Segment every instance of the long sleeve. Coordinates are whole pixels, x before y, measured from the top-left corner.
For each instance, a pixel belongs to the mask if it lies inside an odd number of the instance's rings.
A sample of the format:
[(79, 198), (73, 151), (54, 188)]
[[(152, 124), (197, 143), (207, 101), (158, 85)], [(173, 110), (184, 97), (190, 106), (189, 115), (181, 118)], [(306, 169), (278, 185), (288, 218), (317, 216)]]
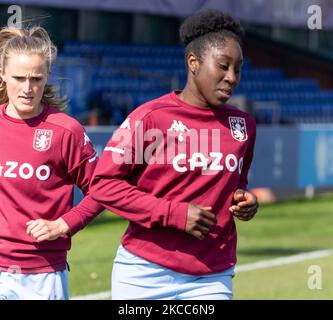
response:
[(137, 187), (136, 182), (145, 170), (146, 166), (145, 161), (140, 161), (140, 157), (147, 146), (146, 142), (140, 139), (149, 128), (152, 120), (147, 117), (140, 117), (139, 113), (134, 111), (119, 129), (115, 133), (108, 143), (97, 165), (91, 184), (91, 197), (108, 209), (146, 228), (152, 228), (157, 225), (165, 227), (171, 227), (179, 229), (183, 231), (185, 228), (188, 207), (188, 203), (173, 201), (166, 198), (156, 196)]
[(88, 224), (100, 213), (104, 210), (104, 207), (94, 200), (91, 197), (89, 193), (89, 184), (98, 159), (95, 151), (87, 135), (81, 126), (76, 126), (73, 131), (67, 133), (64, 137), (63, 146), (62, 144), (64, 160), (67, 164), (68, 172), (72, 180), (81, 190), (85, 196), (77, 206), (65, 213), (62, 217), (69, 227), (71, 235), (73, 235)]
[(100, 204), (92, 199), (90, 195), (86, 195), (78, 205), (63, 215), (62, 218), (67, 224), (69, 226), (71, 235), (73, 235), (90, 223), (97, 215), (101, 213), (105, 209)]

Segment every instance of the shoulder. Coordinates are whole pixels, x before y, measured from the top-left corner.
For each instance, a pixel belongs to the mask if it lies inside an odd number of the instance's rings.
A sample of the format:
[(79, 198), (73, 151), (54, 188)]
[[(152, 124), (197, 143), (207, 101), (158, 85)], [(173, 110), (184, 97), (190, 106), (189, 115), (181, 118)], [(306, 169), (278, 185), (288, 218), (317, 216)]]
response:
[(177, 104), (171, 96), (171, 93), (169, 93), (157, 98), (149, 101), (139, 106), (130, 113), (129, 117), (131, 117), (137, 120), (143, 120), (158, 114), (167, 109), (176, 107), (178, 106)]
[(251, 127), (255, 129), (256, 125), (256, 122), (253, 116), (247, 112), (243, 111), (236, 107), (228, 104), (226, 104), (223, 108), (224, 112), (226, 112), (228, 117), (232, 118), (232, 117), (244, 119), (245, 123), (246, 121), (247, 126)]
[(49, 106), (49, 108), (45, 121), (58, 127), (73, 134), (80, 133), (84, 132), (84, 129), (82, 125), (75, 119), (69, 115), (62, 111), (61, 111), (55, 107)]

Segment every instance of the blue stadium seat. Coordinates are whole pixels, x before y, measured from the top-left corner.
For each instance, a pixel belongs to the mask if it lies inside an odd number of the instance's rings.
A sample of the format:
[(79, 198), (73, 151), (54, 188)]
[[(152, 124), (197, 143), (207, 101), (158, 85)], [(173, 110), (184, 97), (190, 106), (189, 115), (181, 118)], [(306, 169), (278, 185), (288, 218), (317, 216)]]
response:
[[(106, 108), (112, 108), (114, 121), (119, 122), (124, 117), (124, 113), (151, 99), (158, 97), (174, 88), (182, 88), (186, 82), (187, 74), (184, 64), (184, 48), (180, 46), (150, 45), (144, 44), (114, 44), (83, 42), (67, 42), (59, 57), (67, 61), (80, 59), (84, 62), (65, 65), (59, 64), (50, 80), (56, 83), (58, 78), (68, 78), (63, 90), (70, 93), (71, 112), (75, 114), (89, 108), (89, 98), (99, 95)], [(281, 121), (299, 122), (323, 121), (324, 116), (333, 119), (333, 90), (321, 90), (316, 80), (299, 78), (292, 79), (288, 78), (283, 70), (278, 68), (260, 68), (252, 66), (250, 60), (245, 57), (240, 84), (234, 93), (246, 95), (250, 100), (267, 102), (276, 101), (281, 107)], [(263, 122), (270, 123), (273, 117), (271, 108), (257, 110), (256, 118)]]

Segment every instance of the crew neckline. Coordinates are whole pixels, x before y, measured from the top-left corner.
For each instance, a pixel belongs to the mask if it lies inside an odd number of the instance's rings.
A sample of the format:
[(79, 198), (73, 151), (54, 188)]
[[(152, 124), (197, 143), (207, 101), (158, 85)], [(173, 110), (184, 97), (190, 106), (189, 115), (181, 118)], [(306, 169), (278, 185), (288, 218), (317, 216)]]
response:
[(182, 92), (182, 90), (175, 90), (171, 92), (171, 97), (179, 104), (183, 107), (187, 108), (188, 109), (195, 110), (206, 113), (211, 113), (222, 112), (226, 109), (228, 105), (226, 104), (219, 108), (209, 108), (198, 106), (199, 105), (190, 104), (184, 101), (180, 98), (179, 98), (178, 94)]
[(36, 116), (31, 118), (23, 119), (16, 118), (9, 116), (6, 112), (7, 106), (8, 108), (8, 103), (2, 105), (2, 114), (4, 118), (12, 122), (23, 124), (29, 124), (37, 122), (43, 119), (49, 108), (49, 104), (45, 104), (43, 110), (40, 114)]

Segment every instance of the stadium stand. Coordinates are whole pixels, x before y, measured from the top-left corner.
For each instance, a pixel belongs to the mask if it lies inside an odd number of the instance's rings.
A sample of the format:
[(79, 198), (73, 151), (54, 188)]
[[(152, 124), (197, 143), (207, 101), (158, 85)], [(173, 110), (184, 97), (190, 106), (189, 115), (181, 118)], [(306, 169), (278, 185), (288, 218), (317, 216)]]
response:
[[(120, 124), (131, 110), (146, 101), (153, 99), (174, 89), (183, 87), (186, 79), (186, 72), (184, 67), (183, 48), (179, 46), (93, 43), (81, 42), (68, 42), (64, 46), (57, 63), (52, 79), (62, 87), (61, 91), (70, 97), (70, 112), (83, 120), (90, 114), (91, 110), (97, 111), (99, 120), (93, 123), (104, 124)], [(310, 78), (289, 78), (282, 68), (260, 68), (253, 66), (248, 58), (246, 58), (239, 87), (235, 90), (235, 95), (245, 96), (249, 109), (254, 115), (259, 123), (320, 123), (333, 121), (333, 90), (327, 90), (321, 89), (317, 80)]]

